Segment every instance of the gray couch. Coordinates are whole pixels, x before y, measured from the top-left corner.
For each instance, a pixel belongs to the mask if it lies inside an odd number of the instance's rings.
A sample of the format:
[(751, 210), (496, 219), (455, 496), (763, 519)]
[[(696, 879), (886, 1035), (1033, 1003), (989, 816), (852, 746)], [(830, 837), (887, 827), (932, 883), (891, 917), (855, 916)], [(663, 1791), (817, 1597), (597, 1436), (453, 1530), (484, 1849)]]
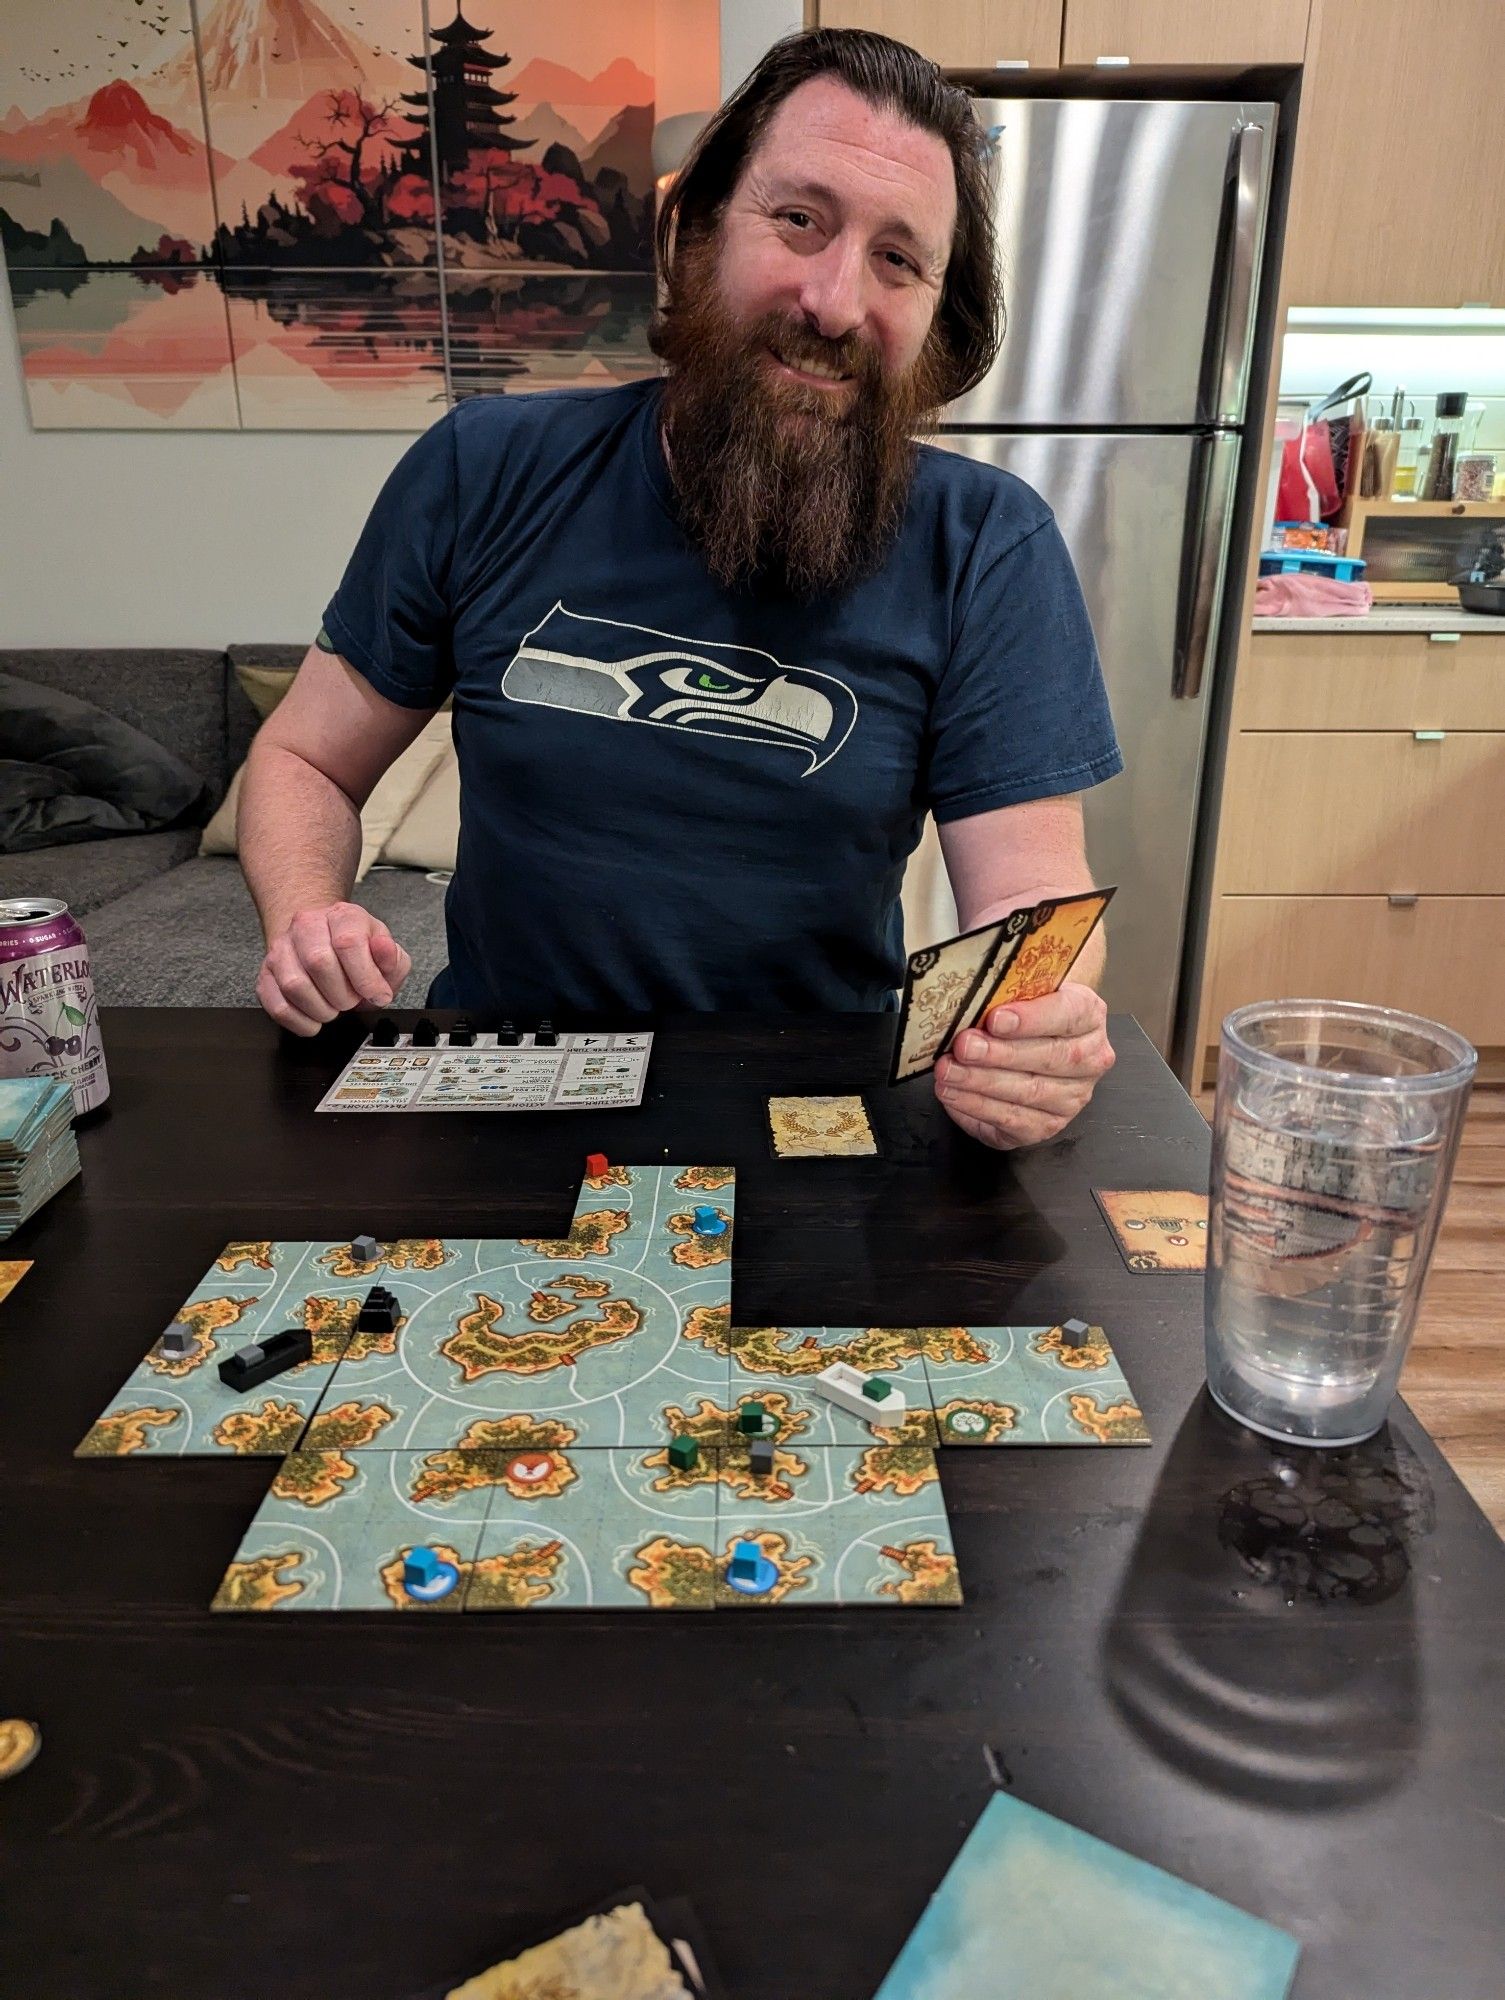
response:
[[(24, 895), (62, 898), (79, 917), (89, 939), (98, 996), (103, 1005), (255, 1005), (254, 982), (263, 952), (260, 924), (236, 860), (198, 856), (199, 826), (100, 839), (0, 857), (0, 899)], [(297, 667), (303, 648), (246, 645), (225, 651), (145, 649), (0, 649), (0, 672), (74, 694), (121, 718), (165, 746), (202, 774), (212, 790), (204, 822), (222, 799), (251, 742), (258, 718), (231, 671), (237, 658), (263, 665)], [(443, 884), (418, 871), (377, 867), (357, 887), (354, 898), (384, 921), (413, 958), (413, 970), (396, 1004), (419, 1007), (430, 982), (444, 964)]]

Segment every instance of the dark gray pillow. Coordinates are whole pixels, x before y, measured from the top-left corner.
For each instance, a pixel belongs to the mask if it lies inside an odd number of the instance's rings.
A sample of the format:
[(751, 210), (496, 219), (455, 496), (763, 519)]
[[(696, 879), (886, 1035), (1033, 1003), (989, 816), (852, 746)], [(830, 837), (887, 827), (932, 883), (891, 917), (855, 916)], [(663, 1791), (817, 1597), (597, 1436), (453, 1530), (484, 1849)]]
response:
[(138, 730), (79, 697), (0, 672), (0, 853), (19, 853), (116, 834), (152, 832), (188, 821), (207, 804), (207, 785), (184, 761)]

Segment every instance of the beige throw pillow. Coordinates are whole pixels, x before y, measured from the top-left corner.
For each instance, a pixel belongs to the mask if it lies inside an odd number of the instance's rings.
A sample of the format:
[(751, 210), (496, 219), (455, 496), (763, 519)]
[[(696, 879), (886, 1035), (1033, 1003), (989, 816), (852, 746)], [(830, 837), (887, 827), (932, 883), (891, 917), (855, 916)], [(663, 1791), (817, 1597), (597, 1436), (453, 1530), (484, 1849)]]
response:
[(237, 664), (234, 669), (237, 681), (255, 709), (259, 720), (265, 721), (288, 691), (298, 670), (291, 668), (276, 668), (245, 664)]
[(460, 776), (456, 751), (450, 743), (410, 808), (387, 841), (380, 856), (381, 862), (425, 870), (454, 870), (456, 865), (460, 804)]
[[(419, 736), (378, 781), (361, 812), (362, 848), (355, 881), (362, 880), (416, 799), (451, 743), (451, 716), (443, 711), (431, 718)], [(236, 819), (243, 766), (236, 772), (224, 801), (204, 830), (199, 849), (200, 856), (237, 854)]]

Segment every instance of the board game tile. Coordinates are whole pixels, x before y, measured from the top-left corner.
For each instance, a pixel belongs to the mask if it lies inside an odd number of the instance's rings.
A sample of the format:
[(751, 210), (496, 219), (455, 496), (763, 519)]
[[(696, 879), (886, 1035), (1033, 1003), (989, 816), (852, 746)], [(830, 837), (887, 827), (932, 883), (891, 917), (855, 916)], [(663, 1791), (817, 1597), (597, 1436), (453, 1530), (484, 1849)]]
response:
[(466, 1612), (611, 1608), (706, 1610), (712, 1607), (717, 1483), (716, 1453), (703, 1453), (697, 1466), (684, 1473), (673, 1469), (664, 1450), (583, 1449), (502, 1454), (503, 1476), (493, 1489), (466, 1596)]
[(1205, 1190), (1091, 1190), (1128, 1269), (1138, 1273), (1198, 1273), (1206, 1270), (1210, 1198)]
[[(307, 1241), (258, 1240), (229, 1242), (172, 1320), (191, 1329), (195, 1343), (187, 1356), (169, 1357), (157, 1353), (157, 1340), (75, 1450), (80, 1457), (123, 1457), (137, 1454), (281, 1456), (297, 1444), (344, 1350), (364, 1295), (374, 1278), (346, 1276), (350, 1246)], [(218, 1364), (253, 1340), (293, 1326), (309, 1328), (313, 1336), (313, 1358), (242, 1394), (220, 1382)]]
[[(732, 1327), (729, 1393), (732, 1406), (727, 1442), (735, 1442), (736, 1413), (746, 1401), (762, 1401), (781, 1439), (797, 1440), (813, 1446), (914, 1443), (936, 1445), (937, 1435), (923, 1353), (931, 1329), (874, 1327)], [(906, 1412), (903, 1425), (875, 1429), (824, 1397), (813, 1385), (813, 1377), (839, 1360), (891, 1382), (906, 1394)]]
[[(282, 1463), (211, 1604), (214, 1611), (393, 1610), (429, 1612), (458, 1611), (493, 1489), (506, 1475), (502, 1454), (394, 1452), (366, 1455), (323, 1449), (295, 1451)], [(428, 1603), (413, 1599), (403, 1589), (402, 1568), (408, 1551), (426, 1544), (461, 1571), (460, 1581), (449, 1595)]]
[[(933, 1450), (920, 1444), (806, 1447), (799, 1441), (777, 1448), (773, 1475), (758, 1477), (748, 1469), (746, 1445), (728, 1446), (719, 1467), (715, 1591), (716, 1607), (757, 1609), (780, 1605), (898, 1606), (959, 1604), (962, 1600), (957, 1563)], [(778, 1579), (765, 1596), (746, 1596), (728, 1585), (724, 1574), (735, 1544), (751, 1540), (778, 1569)]]
[(1076, 1348), (1063, 1338), (1060, 1327), (963, 1327), (932, 1329), (924, 1360), (942, 1446), (1146, 1444), (1150, 1438), (1141, 1412), (1102, 1328), (1092, 1326), (1090, 1340)]
[(351, 1450), (612, 1447), (655, 1447), (702, 1415), (711, 1419), (715, 1438), (724, 1434), (728, 1366), (729, 1267), (669, 1266), (673, 1285), (643, 1266), (646, 1237), (626, 1256), (579, 1254), (556, 1255), (546, 1238), (519, 1242), (450, 1238), (442, 1268), (390, 1280), (404, 1315), (394, 1334), (353, 1337), (306, 1440), (309, 1446), (332, 1444)]

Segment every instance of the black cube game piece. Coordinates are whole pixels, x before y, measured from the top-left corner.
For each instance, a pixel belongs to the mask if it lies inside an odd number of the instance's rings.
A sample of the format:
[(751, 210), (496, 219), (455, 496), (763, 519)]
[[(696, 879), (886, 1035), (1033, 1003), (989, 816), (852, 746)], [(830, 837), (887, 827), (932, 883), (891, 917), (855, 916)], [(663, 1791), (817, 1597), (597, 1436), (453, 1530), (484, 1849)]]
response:
[(438, 1032), (434, 1023), (426, 1017), (420, 1017), (411, 1033), (411, 1046), (418, 1048), (433, 1048), (437, 1046)]
[(501, 1024), (497, 1037), (498, 1045), (505, 1047), (515, 1047), (520, 1045), (520, 1036), (513, 1022), (505, 1019)]
[(534, 1037), (535, 1046), (542, 1047), (552, 1047), (557, 1045), (558, 1037), (553, 1028), (552, 1021), (546, 1018), (540, 1022)]
[(449, 1044), (454, 1047), (468, 1047), (474, 1045), (476, 1037), (474, 1028), (468, 1020), (461, 1016), (449, 1031)]
[(756, 1438), (749, 1444), (749, 1469), (755, 1476), (770, 1476), (774, 1469), (774, 1442), (767, 1438)]
[(380, 1048), (394, 1048), (398, 1043), (398, 1030), (396, 1024), (390, 1017), (382, 1016), (371, 1031), (369, 1039), (372, 1046)]

